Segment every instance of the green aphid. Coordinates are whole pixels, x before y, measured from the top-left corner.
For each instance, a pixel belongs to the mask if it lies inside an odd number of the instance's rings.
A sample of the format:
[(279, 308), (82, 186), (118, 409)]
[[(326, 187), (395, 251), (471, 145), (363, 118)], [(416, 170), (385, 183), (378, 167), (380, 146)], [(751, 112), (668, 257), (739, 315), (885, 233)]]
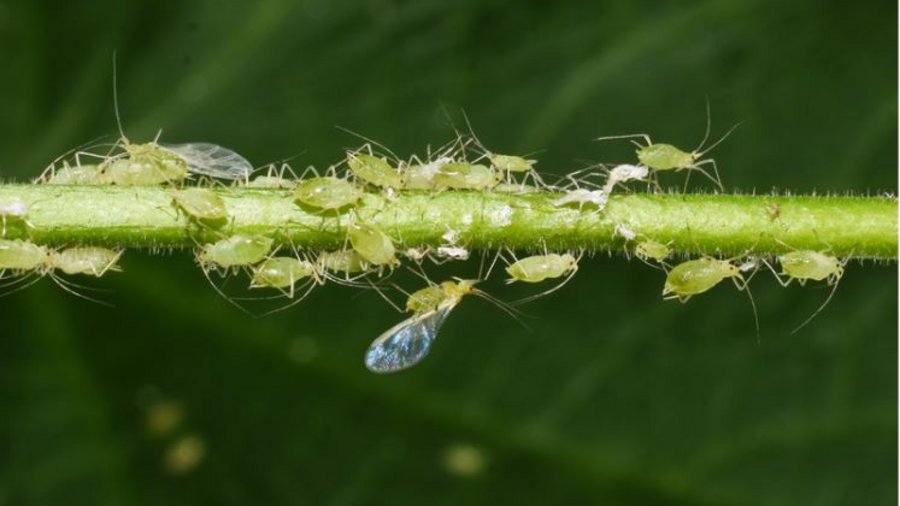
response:
[(836, 284), (844, 274), (844, 264), (836, 257), (813, 250), (800, 250), (791, 252), (778, 256), (778, 261), (782, 268), (782, 275), (789, 276), (789, 280), (783, 284), (787, 284), (796, 279), (802, 285), (808, 280), (821, 281), (826, 279), (829, 285)]
[(246, 187), (253, 188), (284, 189), (294, 189), (297, 183), (294, 180), (282, 177), (274, 176), (257, 176), (245, 185)]
[(671, 254), (671, 250), (668, 245), (649, 239), (639, 241), (635, 248), (635, 256), (644, 261), (647, 262), (652, 259), (660, 263), (664, 262)]
[(50, 253), (48, 263), (51, 268), (62, 271), (66, 274), (81, 274), (99, 277), (110, 271), (118, 272), (122, 270), (117, 263), (124, 251), (98, 247), (82, 246), (69, 248), (59, 251)]
[(316, 265), (310, 262), (289, 256), (278, 256), (268, 258), (253, 268), (253, 273), (250, 288), (263, 288), (292, 289), (296, 282), (304, 279), (317, 276), (318, 271)]
[(345, 179), (327, 176), (305, 179), (298, 183), (294, 191), (295, 199), (305, 205), (321, 209), (339, 209), (354, 204), (363, 197), (364, 191), (356, 185)]
[(729, 261), (708, 257), (704, 257), (699, 259), (691, 260), (681, 263), (668, 272), (662, 294), (665, 299), (677, 298), (685, 303), (691, 296), (706, 292), (727, 278), (733, 278), (739, 289), (744, 289), (746, 285), (743, 277), (738, 267), (734, 265)]
[(353, 220), (348, 226), (348, 235), (352, 248), (370, 264), (376, 266), (393, 266), (399, 263), (396, 257), (396, 250), (390, 237), (379, 229), (373, 226), (369, 225)]
[(346, 274), (353, 274), (366, 272), (369, 268), (368, 263), (360, 254), (350, 248), (349, 250), (339, 250), (328, 252), (321, 252), (317, 258), (317, 264), (322, 271), (338, 272)]
[(537, 160), (526, 159), (522, 157), (511, 155), (507, 155), (488, 153), (487, 156), (493, 167), (499, 171), (515, 173), (523, 173), (533, 171), (533, 165), (537, 163)]
[(507, 267), (506, 271), (510, 276), (506, 283), (517, 281), (531, 283), (537, 283), (549, 279), (558, 278), (568, 274), (574, 274), (578, 268), (577, 258), (570, 254), (546, 254), (527, 257), (517, 261)]
[(183, 212), (190, 218), (209, 226), (221, 226), (227, 221), (228, 215), (225, 203), (219, 195), (212, 190), (204, 188), (189, 188), (181, 190), (173, 190), (169, 193), (173, 199), (173, 205), (179, 210)]
[(114, 184), (125, 186), (152, 185), (179, 182), (185, 179), (189, 173), (188, 163), (182, 156), (153, 142), (141, 144), (134, 144), (123, 138), (121, 142), (125, 155), (112, 157), (99, 165), (104, 179)]
[(442, 165), (434, 175), (433, 182), (435, 189), (448, 189), (485, 190), (493, 187), (500, 183), (501, 179), (501, 175), (492, 168), (484, 165), (459, 162)]
[(0, 272), (8, 270), (19, 272), (38, 270), (47, 265), (48, 257), (48, 251), (46, 247), (38, 245), (28, 241), (0, 239)]
[(273, 239), (263, 236), (250, 236), (237, 234), (211, 244), (205, 244), (197, 254), (197, 258), (201, 265), (211, 265), (226, 268), (252, 265), (265, 259), (268, 255), (274, 243)]
[(389, 164), (385, 159), (376, 157), (370, 154), (354, 152), (347, 152), (347, 163), (350, 170), (355, 176), (365, 182), (381, 188), (392, 189), (401, 189), (403, 186), (403, 177), (400, 172)]

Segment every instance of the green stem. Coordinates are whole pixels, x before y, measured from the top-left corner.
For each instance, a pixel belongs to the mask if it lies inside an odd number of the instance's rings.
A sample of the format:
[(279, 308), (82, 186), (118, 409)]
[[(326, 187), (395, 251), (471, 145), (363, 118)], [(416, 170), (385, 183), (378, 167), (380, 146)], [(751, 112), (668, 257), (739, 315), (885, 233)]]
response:
[[(368, 193), (355, 210), (361, 220), (380, 227), (395, 239), (398, 248), (439, 245), (448, 231), (458, 232), (461, 244), (473, 249), (507, 248), (531, 250), (622, 250), (626, 240), (613, 232), (618, 223), (642, 237), (670, 243), (675, 252), (694, 254), (738, 255), (743, 253), (774, 254), (794, 249), (829, 250), (838, 257), (896, 259), (898, 235), (897, 200), (885, 197), (671, 194), (614, 194), (603, 213), (592, 208), (554, 207), (551, 202), (560, 194), (545, 192), (517, 195), (503, 193), (449, 191), (437, 193), (404, 192), (393, 200)], [(91, 244), (112, 247), (188, 247), (232, 233), (265, 234), (298, 247), (337, 248), (346, 242), (343, 227), (351, 215), (302, 209), (294, 202), (290, 191), (242, 188), (216, 188), (226, 203), (232, 221), (216, 231), (190, 224), (174, 210), (167, 189), (155, 187), (0, 185), (0, 201), (17, 196), (28, 203), (31, 228), (9, 227), (7, 237), (19, 237), (50, 245)]]

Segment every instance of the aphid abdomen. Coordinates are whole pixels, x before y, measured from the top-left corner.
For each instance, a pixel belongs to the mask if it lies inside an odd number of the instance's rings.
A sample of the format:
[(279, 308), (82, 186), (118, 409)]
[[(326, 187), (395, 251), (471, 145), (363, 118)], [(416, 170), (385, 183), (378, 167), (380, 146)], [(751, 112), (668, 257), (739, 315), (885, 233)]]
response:
[(444, 289), (441, 285), (432, 285), (414, 292), (407, 298), (406, 309), (412, 312), (419, 313), (431, 310), (436, 309), (441, 302), (445, 300), (447, 296)]
[(664, 261), (670, 254), (670, 249), (667, 245), (651, 240), (645, 240), (638, 243), (635, 248), (635, 255), (639, 258), (646, 261), (652, 259), (658, 262)]
[(487, 189), (499, 184), (500, 180), (499, 174), (491, 168), (480, 164), (456, 163), (451, 163), (441, 167), (434, 177), (434, 186), (439, 189), (449, 188), (454, 189), (482, 190)]
[(348, 227), (348, 235), (353, 249), (369, 262), (374, 265), (392, 265), (397, 263), (394, 246), (390, 238), (380, 230), (372, 226), (356, 222), (352, 222)]
[(512, 280), (533, 283), (541, 282), (548, 279), (561, 277), (573, 268), (574, 264), (574, 259), (569, 255), (563, 256), (556, 254), (550, 254), (546, 255), (533, 256), (522, 259), (510, 265), (506, 270)]
[(220, 196), (211, 190), (204, 188), (189, 188), (182, 190), (177, 190), (172, 192), (173, 200), (176, 207), (184, 212), (189, 216), (199, 221), (208, 223), (215, 222), (224, 222), (228, 216), (226, 206)]
[(47, 262), (48, 256), (48, 252), (45, 247), (26, 241), (0, 239), (0, 271), (6, 270), (21, 271), (30, 271), (35, 270), (41, 267)]
[(636, 153), (639, 160), (642, 164), (654, 170), (660, 171), (689, 168), (693, 166), (694, 160), (693, 155), (669, 144), (651, 144), (639, 148)]
[(345, 207), (354, 203), (362, 197), (363, 191), (352, 183), (343, 179), (332, 177), (321, 177), (302, 180), (296, 187), (294, 193), (296, 200), (306, 205), (322, 209), (337, 209)]
[(669, 272), (664, 286), (663, 295), (672, 294), (683, 297), (699, 294), (711, 289), (727, 277), (739, 276), (737, 269), (727, 261), (710, 258), (702, 258), (684, 262), (675, 267)]
[(288, 288), (294, 285), (297, 281), (315, 275), (315, 267), (312, 263), (295, 258), (286, 256), (284, 257), (273, 257), (264, 261), (254, 269), (250, 287)]
[(99, 169), (98, 165), (82, 165), (72, 166), (67, 165), (38, 181), (42, 184), (53, 185), (98, 185), (107, 184), (109, 181)]
[(488, 157), (493, 167), (498, 170), (508, 172), (519, 173), (531, 171), (537, 160), (530, 160), (522, 157), (511, 155), (493, 154), (489, 154)]
[(324, 252), (320, 253), (317, 259), (317, 263), (322, 269), (333, 272), (340, 272), (348, 274), (363, 273), (367, 268), (365, 259), (354, 250), (335, 250), (337, 251)]
[(839, 260), (832, 256), (812, 250), (801, 250), (787, 253), (778, 257), (781, 266), (784, 274), (796, 279), (803, 280), (809, 279), (819, 281), (827, 279), (831, 276), (838, 275), (843, 269)]
[(261, 236), (234, 235), (211, 244), (204, 244), (197, 257), (201, 264), (214, 264), (224, 268), (252, 265), (265, 259), (272, 247), (274, 241), (270, 238)]

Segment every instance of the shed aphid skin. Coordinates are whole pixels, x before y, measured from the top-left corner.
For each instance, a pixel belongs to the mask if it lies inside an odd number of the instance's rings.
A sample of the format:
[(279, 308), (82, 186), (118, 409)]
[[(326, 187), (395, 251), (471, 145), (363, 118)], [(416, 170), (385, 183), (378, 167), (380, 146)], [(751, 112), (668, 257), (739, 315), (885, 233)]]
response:
[[(632, 139), (637, 138), (645, 140), (646, 146), (636, 141), (632, 141), (638, 148), (636, 152), (639, 162), (650, 169), (654, 173), (671, 170), (677, 172), (684, 170), (689, 171), (685, 184), (686, 189), (691, 171), (698, 171), (716, 184), (720, 191), (724, 191), (715, 160), (711, 158), (703, 159), (705, 155), (728, 137), (739, 124), (732, 127), (718, 140), (706, 149), (702, 149), (709, 136), (711, 126), (709, 104), (707, 101), (707, 125), (704, 137), (699, 146), (691, 152), (687, 152), (670, 144), (653, 143), (648, 134), (634, 134), (600, 137), (595, 140)], [(703, 165), (711, 165), (715, 178), (702, 168)]]
[(106, 272), (120, 272), (122, 268), (118, 266), (118, 261), (123, 254), (123, 250), (115, 250), (101, 247), (81, 246), (68, 248), (58, 251), (51, 251), (48, 258), (48, 266), (69, 275), (80, 274), (101, 278)]
[(614, 189), (616, 185), (635, 180), (645, 180), (649, 175), (649, 167), (642, 165), (638, 165), (622, 164), (615, 167), (609, 171), (603, 190), (606, 195), (610, 195)]
[(473, 280), (444, 281), (439, 285), (432, 285), (411, 294), (407, 301), (407, 309), (415, 314), (389, 329), (372, 342), (365, 354), (365, 365), (371, 371), (377, 373), (387, 373), (396, 372), (416, 365), (429, 353), (431, 346), (446, 318), (465, 296), (476, 292)]
[(355, 218), (350, 221), (347, 227), (348, 238), (353, 249), (372, 266), (387, 266), (392, 267), (399, 264), (396, 254), (396, 250), (390, 237), (378, 228), (361, 222)]
[(354, 204), (362, 198), (364, 191), (359, 187), (348, 180), (330, 176), (303, 179), (295, 187), (294, 196), (296, 200), (305, 205), (324, 210), (332, 210), (344, 208)]
[(637, 237), (637, 233), (628, 227), (620, 223), (616, 223), (613, 231), (613, 235), (623, 237), (627, 241), (634, 241)]
[[(846, 263), (831, 255), (813, 250), (796, 250), (776, 257), (782, 269), (782, 273), (777, 273), (768, 262), (764, 263), (772, 271), (776, 279), (782, 286), (787, 287), (794, 279), (801, 285), (805, 285), (807, 280), (820, 281), (825, 281), (832, 289), (823, 304), (811, 315), (792, 331), (792, 334), (797, 332), (815, 318), (828, 304), (835, 293), (839, 283), (844, 274)], [(785, 280), (781, 277), (785, 276), (789, 279)]]
[(561, 207), (576, 204), (580, 211), (587, 204), (596, 206), (598, 211), (602, 211), (606, 207), (608, 200), (608, 194), (603, 190), (590, 190), (578, 188), (573, 190), (568, 191), (562, 196), (552, 201), (551, 204), (556, 207)]
[(210, 244), (204, 244), (196, 254), (197, 259), (206, 272), (206, 267), (218, 267), (227, 269), (252, 265), (266, 259), (274, 243), (273, 239), (263, 236), (252, 236), (237, 234)]
[(204, 188), (187, 188), (182, 190), (174, 190), (170, 191), (175, 208), (187, 215), (189, 219), (208, 227), (217, 228), (225, 224), (228, 218), (228, 213), (225, 203), (217, 193), (210, 189)]
[(0, 224), (3, 224), (0, 228), (0, 237), (5, 237), (7, 232), (7, 227), (8, 223), (12, 224), (23, 225), (27, 228), (34, 228), (33, 224), (28, 219), (29, 205), (25, 201), (18, 197), (4, 197), (0, 199)]

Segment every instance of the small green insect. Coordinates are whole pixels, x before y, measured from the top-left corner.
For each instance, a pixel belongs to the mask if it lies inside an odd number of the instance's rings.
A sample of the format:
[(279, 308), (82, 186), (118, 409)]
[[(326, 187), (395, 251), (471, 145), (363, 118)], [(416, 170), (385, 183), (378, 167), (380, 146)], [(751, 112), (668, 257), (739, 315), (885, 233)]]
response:
[(99, 247), (85, 246), (67, 248), (60, 251), (50, 252), (47, 266), (70, 275), (75, 274), (81, 274), (100, 277), (109, 272), (121, 272), (118, 262), (124, 251)]
[(277, 176), (269, 176), (265, 175), (256, 177), (245, 185), (246, 187), (251, 188), (283, 189), (292, 189), (296, 187), (297, 181)]
[(184, 213), (191, 219), (208, 226), (219, 227), (227, 221), (228, 215), (225, 203), (217, 193), (207, 188), (186, 188), (188, 189), (170, 191), (175, 208)]
[(318, 276), (317, 266), (311, 262), (290, 256), (275, 256), (265, 260), (253, 268), (252, 277), (250, 288), (265, 288), (288, 289), (289, 297), (293, 298), (294, 285), (301, 280)]
[(199, 263), (203, 266), (215, 266), (225, 268), (240, 267), (252, 265), (265, 259), (268, 255), (274, 243), (273, 239), (263, 236), (252, 236), (237, 234), (210, 244), (204, 244), (196, 256)]
[[(834, 256), (814, 250), (796, 250), (777, 257), (782, 270), (780, 274), (775, 272), (771, 265), (765, 263), (773, 273), (780, 284), (786, 288), (795, 279), (802, 287), (808, 280), (819, 281), (826, 281), (827, 285), (833, 288), (821, 306), (810, 316), (792, 331), (792, 334), (797, 332), (815, 318), (830, 302), (845, 271), (846, 261), (842, 262)], [(785, 280), (781, 277), (785, 276), (789, 279)]]
[(534, 170), (533, 167), (537, 160), (527, 159), (521, 156), (497, 154), (488, 152), (486, 156), (494, 168), (500, 171), (514, 173), (526, 173)]
[(362, 223), (355, 219), (349, 223), (347, 228), (349, 241), (354, 250), (370, 264), (374, 266), (394, 266), (399, 264), (393, 242), (389, 236), (376, 227)]
[(678, 299), (682, 302), (686, 302), (693, 296), (709, 290), (727, 278), (732, 278), (739, 289), (744, 289), (745, 283), (739, 268), (727, 260), (722, 260), (710, 257), (703, 257), (698, 259), (686, 261), (676, 266), (668, 272), (662, 294), (665, 299)]
[(381, 188), (390, 189), (401, 189), (404, 184), (404, 177), (398, 170), (391, 166), (386, 159), (377, 157), (371, 154), (359, 152), (347, 151), (347, 164), (350, 170), (356, 177), (365, 182)]
[(305, 179), (298, 183), (294, 192), (295, 199), (305, 205), (325, 210), (340, 209), (354, 204), (362, 198), (364, 191), (350, 181), (330, 176)]
[[(595, 140), (604, 140), (638, 138), (645, 140), (646, 146), (636, 141), (632, 141), (638, 148), (636, 152), (639, 162), (655, 173), (663, 171), (673, 171), (678, 172), (684, 170), (690, 171), (684, 187), (687, 187), (691, 171), (698, 171), (716, 184), (720, 191), (724, 191), (715, 160), (711, 158), (703, 159), (705, 155), (728, 137), (739, 124), (732, 127), (721, 138), (704, 150), (703, 147), (709, 137), (711, 124), (710, 120), (709, 105), (707, 102), (707, 125), (704, 137), (700, 144), (695, 150), (688, 152), (682, 150), (671, 144), (653, 143), (648, 134), (634, 134), (600, 137)], [(715, 178), (701, 167), (705, 165), (710, 165), (715, 173)]]
[(501, 174), (496, 171), (492, 168), (484, 165), (459, 162), (454, 162), (441, 166), (432, 179), (435, 189), (487, 190), (495, 186), (500, 183), (502, 179)]
[(401, 166), (400, 170), (402, 173), (403, 185), (402, 189), (407, 190), (430, 190), (435, 187), (434, 178), (440, 169), (444, 166), (455, 162), (454, 158), (449, 156), (442, 156), (426, 163), (419, 162), (418, 160)]
[(316, 259), (317, 264), (323, 272), (326, 271), (344, 273), (345, 275), (363, 273), (367, 272), (369, 268), (368, 262), (357, 252), (351, 249), (321, 252)]
[(407, 309), (415, 313), (411, 317), (389, 329), (372, 342), (365, 355), (365, 365), (371, 371), (377, 373), (387, 373), (394, 372), (414, 366), (426, 356), (445, 319), (466, 295), (479, 293), (474, 287), (475, 282), (466, 280), (444, 281), (439, 285), (432, 285), (411, 294), (407, 301)]
[(634, 249), (635, 256), (646, 263), (652, 260), (664, 265), (665, 260), (671, 255), (671, 251), (669, 244), (665, 244), (649, 239), (644, 239), (637, 243)]
[(512, 283), (516, 281), (531, 283), (537, 283), (548, 279), (559, 278), (566, 275), (574, 275), (578, 268), (578, 261), (572, 254), (547, 254), (527, 257), (516, 261), (507, 267), (506, 271), (510, 276), (506, 283)]
[(123, 153), (110, 157), (102, 162), (99, 167), (103, 179), (117, 185), (125, 186), (150, 185), (180, 182), (188, 176), (188, 165), (184, 158), (177, 154), (162, 147), (154, 141), (142, 144), (133, 144), (123, 136), (120, 142)]

